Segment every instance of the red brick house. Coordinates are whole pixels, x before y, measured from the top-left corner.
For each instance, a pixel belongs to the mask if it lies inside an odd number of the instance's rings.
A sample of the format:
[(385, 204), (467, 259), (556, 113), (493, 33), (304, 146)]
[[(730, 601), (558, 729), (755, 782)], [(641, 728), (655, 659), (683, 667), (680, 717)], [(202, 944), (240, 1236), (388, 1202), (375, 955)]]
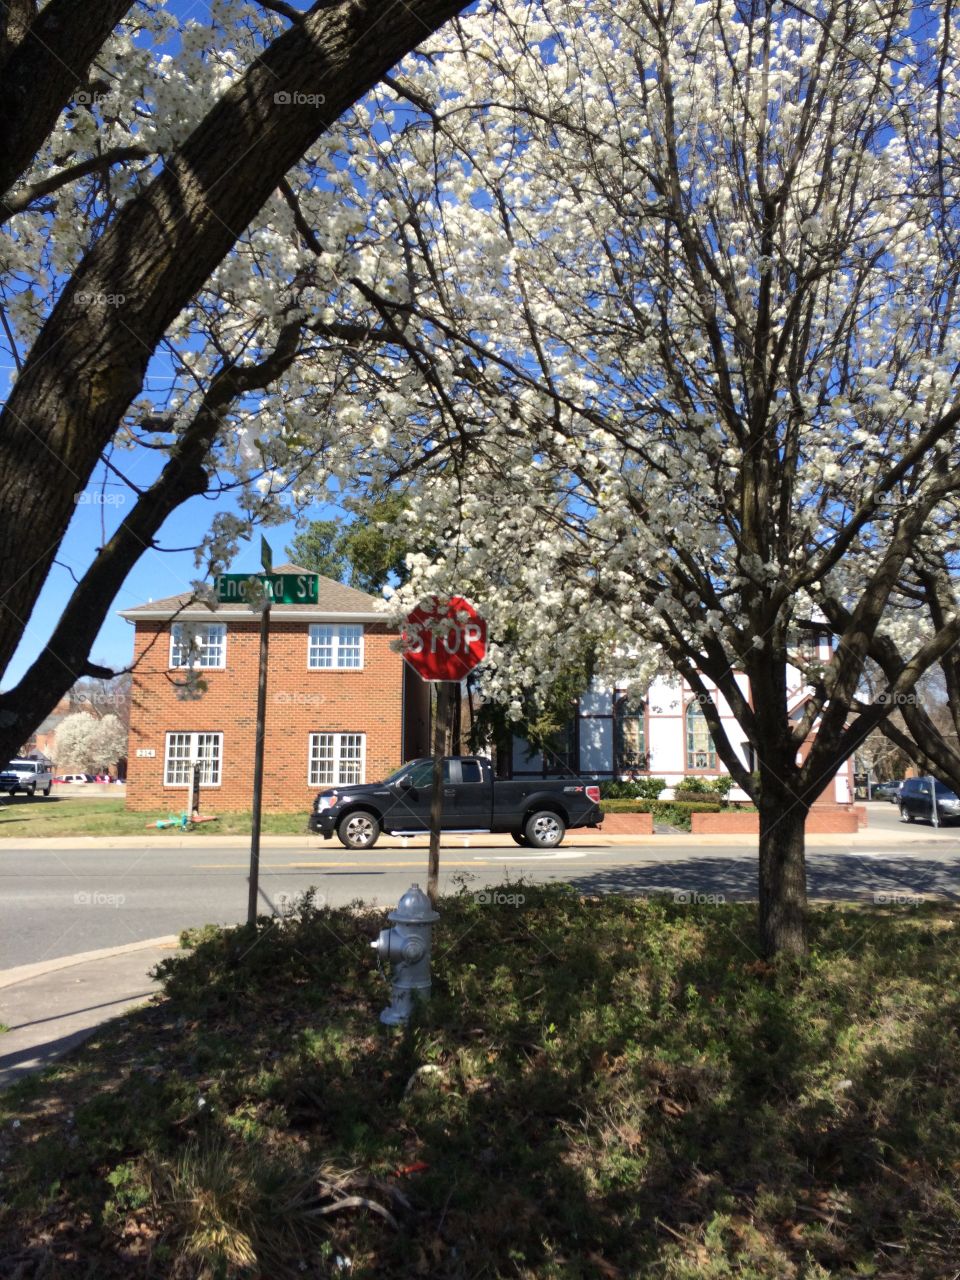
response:
[[(426, 688), (391, 646), (397, 632), (385, 624), (372, 596), (321, 576), (316, 604), (271, 605), (264, 769), (264, 808), (268, 811), (306, 811), (320, 785), (374, 780), (396, 769), (405, 759), (426, 752), (429, 706)], [(126, 805), (133, 810), (182, 809), (188, 805), (193, 760), (201, 761), (201, 809), (210, 813), (250, 809), (252, 786), (259, 649), (259, 612), (241, 603), (207, 607), (186, 593), (120, 611), (135, 629)], [(183, 687), (191, 669), (207, 686), (199, 693)], [(297, 566), (281, 565), (276, 573), (305, 573)]]

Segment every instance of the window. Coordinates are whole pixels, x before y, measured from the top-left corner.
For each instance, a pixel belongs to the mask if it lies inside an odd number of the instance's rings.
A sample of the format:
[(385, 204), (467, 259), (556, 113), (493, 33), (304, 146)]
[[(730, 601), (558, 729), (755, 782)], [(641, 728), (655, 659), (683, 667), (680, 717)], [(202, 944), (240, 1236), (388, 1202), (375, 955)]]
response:
[(356, 733), (323, 733), (309, 734), (309, 755), (308, 782), (310, 786), (347, 785), (364, 781), (365, 750), (365, 735)]
[(695, 702), (691, 702), (686, 711), (686, 769), (691, 770), (717, 770), (717, 754), (702, 708)]
[(193, 763), (198, 759), (201, 765), (200, 776), (201, 786), (219, 786), (221, 781), (222, 733), (195, 733), (174, 732), (166, 734), (165, 767), (164, 786), (191, 786)]
[(618, 772), (627, 771), (645, 771), (648, 767), (645, 738), (645, 703), (641, 700), (633, 700), (625, 695), (617, 700), (615, 711), (616, 768)]
[(308, 669), (358, 669), (363, 667), (363, 628), (361, 624), (312, 624), (309, 628), (308, 651)]
[[(411, 786), (419, 790), (431, 787), (433, 774), (433, 760), (426, 760), (418, 763), (411, 768), (407, 776)], [(447, 784), (451, 783), (450, 759), (444, 759), (442, 771), (442, 783)]]
[(461, 782), (471, 784), (480, 784), (483, 780), (481, 767), (479, 761), (463, 761), (461, 764)]
[(209, 669), (225, 667), (226, 625), (222, 623), (208, 623), (198, 624), (174, 623), (171, 628), (170, 668), (178, 668), (192, 666)]

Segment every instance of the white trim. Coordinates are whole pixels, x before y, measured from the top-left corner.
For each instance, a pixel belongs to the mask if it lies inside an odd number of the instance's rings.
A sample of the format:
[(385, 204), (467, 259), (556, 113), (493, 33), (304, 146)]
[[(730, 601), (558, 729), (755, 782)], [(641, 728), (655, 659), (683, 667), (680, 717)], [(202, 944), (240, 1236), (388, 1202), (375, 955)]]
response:
[[(338, 661), (342, 647), (339, 625), (335, 623), (314, 622), (307, 625), (306, 668), (308, 672), (327, 671), (355, 672), (364, 670), (365, 664), (365, 630), (363, 624), (345, 623), (349, 626), (359, 625), (359, 663), (355, 665), (344, 665)], [(313, 641), (312, 633), (313, 627), (318, 626), (330, 625), (335, 633), (331, 638), (331, 656), (332, 660), (329, 666), (311, 664), (310, 658)]]
[(226, 670), (228, 628), (226, 622), (219, 619), (213, 620), (206, 620), (202, 625), (211, 627), (218, 626), (223, 628), (222, 640), (220, 646), (221, 661), (217, 663), (204, 665), (200, 660), (200, 650), (197, 651), (197, 659), (194, 663), (188, 662), (174, 664), (173, 660), (175, 643), (174, 638), (174, 630), (179, 626), (184, 626), (182, 620), (178, 618), (170, 623), (169, 634), (170, 639), (168, 657), (168, 670), (193, 670), (197, 671), (220, 670)]
[(204, 730), (200, 731), (178, 730), (164, 731), (164, 751), (162, 765), (163, 788), (173, 790), (190, 790), (192, 783), (192, 778), (183, 783), (172, 783), (167, 781), (168, 765), (169, 738), (174, 735), (187, 736), (194, 739), (201, 735), (211, 736), (219, 738), (218, 777), (218, 782), (200, 782), (201, 789), (206, 790), (221, 788), (224, 768), (224, 731), (216, 731)]
[(335, 771), (339, 772), (340, 757), (339, 753), (341, 737), (348, 736), (360, 738), (360, 776), (359, 783), (364, 784), (366, 780), (366, 745), (367, 733), (355, 730), (339, 730), (320, 729), (308, 732), (307, 753), (307, 786), (311, 788), (344, 785), (354, 785), (340, 782), (327, 783), (316, 781), (311, 778), (312, 749), (312, 738), (324, 735), (333, 737), (333, 759)]

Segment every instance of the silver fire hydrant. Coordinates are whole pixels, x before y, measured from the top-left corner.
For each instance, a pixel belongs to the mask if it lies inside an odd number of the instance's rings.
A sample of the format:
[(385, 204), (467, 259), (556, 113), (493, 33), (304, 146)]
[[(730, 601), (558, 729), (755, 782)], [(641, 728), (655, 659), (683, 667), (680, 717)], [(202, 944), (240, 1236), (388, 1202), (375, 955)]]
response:
[(389, 959), (393, 966), (391, 1003), (380, 1013), (380, 1021), (388, 1025), (397, 1025), (407, 1021), (412, 1011), (414, 995), (423, 1000), (429, 999), (431, 985), (430, 966), (432, 926), (441, 917), (432, 909), (428, 896), (414, 883), (403, 896), (395, 910), (387, 916), (395, 927), (382, 930), (371, 946), (377, 953), (378, 964)]

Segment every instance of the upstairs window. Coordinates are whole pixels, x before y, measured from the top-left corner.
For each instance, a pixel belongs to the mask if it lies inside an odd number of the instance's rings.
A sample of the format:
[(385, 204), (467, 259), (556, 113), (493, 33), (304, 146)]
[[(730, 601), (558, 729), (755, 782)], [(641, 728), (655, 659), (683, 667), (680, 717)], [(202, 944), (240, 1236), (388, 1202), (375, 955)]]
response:
[(359, 669), (363, 667), (363, 628), (361, 624), (312, 624), (309, 628), (308, 651), (308, 669)]
[(171, 625), (170, 668), (194, 667), (208, 669), (225, 667), (226, 627), (225, 623), (209, 623), (195, 624), (178, 622)]
[(686, 711), (686, 770), (717, 770), (717, 754), (707, 722), (701, 707), (695, 702), (691, 702)]

